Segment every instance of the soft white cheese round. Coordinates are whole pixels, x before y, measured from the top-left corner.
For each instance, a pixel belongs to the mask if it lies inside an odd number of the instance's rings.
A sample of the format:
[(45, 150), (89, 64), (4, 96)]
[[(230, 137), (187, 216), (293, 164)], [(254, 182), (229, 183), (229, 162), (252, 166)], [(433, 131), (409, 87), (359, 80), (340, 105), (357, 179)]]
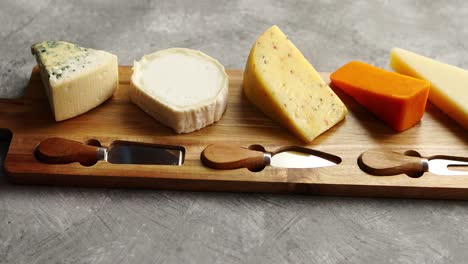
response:
[(143, 110), (157, 120), (173, 129), (178, 133), (188, 133), (202, 128), (219, 120), (227, 107), (228, 87), (228, 77), (223, 67), (218, 61), (199, 51), (182, 48), (172, 48), (143, 56), (140, 61), (135, 61), (131, 81), (133, 89), (130, 94), (131, 100)]

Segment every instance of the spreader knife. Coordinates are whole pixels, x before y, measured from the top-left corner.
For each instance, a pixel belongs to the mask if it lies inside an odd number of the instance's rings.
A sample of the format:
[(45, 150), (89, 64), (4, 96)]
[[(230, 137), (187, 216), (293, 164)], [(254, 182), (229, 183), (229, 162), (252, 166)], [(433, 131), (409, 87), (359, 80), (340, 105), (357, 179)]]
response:
[(185, 151), (183, 147), (171, 145), (152, 144), (124, 141), (113, 141), (109, 147), (100, 147), (83, 144), (84, 143), (62, 138), (48, 138), (40, 143), (36, 149), (36, 157), (42, 162), (54, 164), (64, 164), (78, 162), (84, 165), (92, 165), (101, 160), (116, 164), (140, 164), (163, 165), (182, 165)]

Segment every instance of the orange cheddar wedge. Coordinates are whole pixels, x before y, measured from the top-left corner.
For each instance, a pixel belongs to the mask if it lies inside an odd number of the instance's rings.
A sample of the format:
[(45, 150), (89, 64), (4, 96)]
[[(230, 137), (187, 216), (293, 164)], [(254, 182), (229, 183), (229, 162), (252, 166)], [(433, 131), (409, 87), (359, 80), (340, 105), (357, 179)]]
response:
[(451, 65), (446, 64), (424, 56), (405, 50), (398, 48), (393, 48), (391, 51), (390, 66), (395, 72), (417, 78), (426, 80), (431, 82), (431, 86), (428, 99), (429, 101), (468, 130), (468, 71), (464, 69)]
[(357, 61), (353, 61), (338, 69), (331, 75), (331, 79), (334, 85), (353, 97), (354, 99), (368, 110), (384, 121), (395, 130), (402, 131), (414, 126), (422, 117), (424, 113), (430, 87), (430, 82), (392, 72), (387, 71), (365, 63)]

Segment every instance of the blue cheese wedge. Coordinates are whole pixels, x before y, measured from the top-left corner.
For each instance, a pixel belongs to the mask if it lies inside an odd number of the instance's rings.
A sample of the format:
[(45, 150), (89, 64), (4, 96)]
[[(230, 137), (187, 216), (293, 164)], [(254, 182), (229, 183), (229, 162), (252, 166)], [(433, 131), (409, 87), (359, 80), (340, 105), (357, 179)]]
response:
[(199, 51), (181, 48), (172, 48), (143, 56), (141, 60), (134, 63), (131, 81), (132, 89), (130, 93), (131, 100), (144, 111), (163, 124), (171, 128), (177, 133), (188, 133), (205, 127), (218, 121), (224, 113), (227, 106), (228, 92), (228, 77), (223, 67), (218, 61)]
[(49, 102), (56, 121), (62, 121), (82, 114), (96, 107), (111, 97), (118, 86), (118, 65), (117, 56), (104, 51), (85, 48), (79, 46), (75, 44), (62, 41), (45, 41), (32, 45), (31, 49), (36, 58)]

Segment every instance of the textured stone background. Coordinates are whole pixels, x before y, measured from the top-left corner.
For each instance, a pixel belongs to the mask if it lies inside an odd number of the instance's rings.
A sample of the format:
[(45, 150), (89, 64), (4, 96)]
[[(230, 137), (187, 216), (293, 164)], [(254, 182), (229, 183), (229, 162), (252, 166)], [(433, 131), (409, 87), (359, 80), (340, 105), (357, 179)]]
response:
[[(468, 258), (468, 203), (460, 201), (398, 200), (278, 195), (174, 192), (165, 191), (43, 187), (10, 185), (0, 172), (0, 263), (259, 263), (465, 263)], [(468, 5), (466, 1), (391, 1), (339, 0), (307, 1), (238, 0), (232, 1), (111, 1), (0, 1), (0, 97), (15, 97), (21, 94), (35, 62), (29, 51), (32, 42), (50, 39), (69, 40), (88, 47), (107, 50), (118, 55), (121, 64), (129, 64), (146, 53), (169, 47), (178, 46), (199, 49), (218, 59), (228, 68), (242, 68), (254, 39), (271, 24), (278, 24), (319, 70), (330, 72), (353, 58), (387, 68), (389, 49), (395, 46), (406, 48), (461, 67), (468, 68)], [(0, 137), (0, 164), (5, 156), (8, 137), (4, 132)]]

